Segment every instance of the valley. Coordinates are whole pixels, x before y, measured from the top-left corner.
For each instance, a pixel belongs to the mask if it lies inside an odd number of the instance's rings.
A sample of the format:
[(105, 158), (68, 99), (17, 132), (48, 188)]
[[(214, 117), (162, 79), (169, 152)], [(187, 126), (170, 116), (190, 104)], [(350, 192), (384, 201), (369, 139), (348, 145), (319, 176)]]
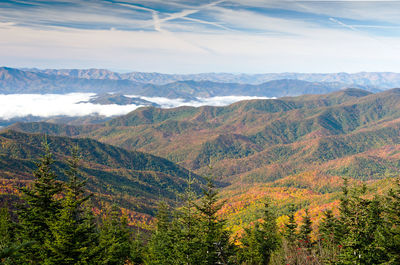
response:
[[(228, 219), (231, 228), (238, 232), (259, 213), (264, 201), (271, 197), (277, 203), (280, 214), (287, 214), (288, 205), (294, 203), (298, 210), (309, 206), (312, 217), (318, 219), (322, 209), (331, 208), (336, 205), (344, 176), (356, 183), (364, 182), (375, 185), (398, 175), (400, 152), (400, 109), (397, 103), (400, 99), (400, 89), (394, 89), (374, 94), (361, 89), (347, 89), (323, 95), (307, 95), (274, 99), (241, 101), (225, 107), (185, 107), (162, 109), (150, 106), (140, 108), (126, 115), (93, 125), (70, 125), (40, 122), (15, 124), (7, 128), (25, 134), (47, 134), (74, 142), (91, 139), (132, 152), (140, 151), (165, 158), (186, 168), (199, 175), (213, 175), (219, 184), (222, 198), (227, 200), (226, 206), (221, 210)], [(179, 171), (170, 176), (159, 177), (160, 183), (151, 184), (150, 193), (141, 195), (143, 187), (129, 184), (123, 186), (128, 198), (120, 201), (131, 207), (143, 198), (154, 198), (150, 205), (134, 207), (137, 212), (151, 213), (155, 203), (154, 189), (182, 191), (184, 181), (169, 179), (183, 176)], [(127, 174), (136, 175), (127, 169), (124, 174), (118, 170), (108, 169), (115, 172), (114, 177), (118, 179)], [(171, 201), (173, 194), (168, 192), (162, 196)], [(121, 183), (108, 182), (119, 189)], [(211, 160), (212, 170), (207, 167)], [(146, 180), (149, 175), (142, 175)]]
[[(102, 209), (107, 205), (117, 204), (129, 213), (132, 223), (141, 227), (148, 227), (155, 212), (159, 201), (163, 200), (174, 206), (177, 200), (177, 194), (184, 191), (190, 173), (185, 169), (165, 159), (140, 152), (130, 151), (109, 145), (103, 144), (94, 140), (81, 138), (77, 139), (53, 136), (46, 137), (42, 134), (28, 134), (10, 130), (6, 130), (0, 133), (0, 198), (7, 201), (9, 197), (18, 196), (20, 192), (18, 188), (23, 187), (33, 179), (32, 172), (36, 167), (35, 163), (44, 153), (42, 144), (45, 140), (49, 145), (55, 161), (53, 168), (61, 180), (66, 180), (65, 171), (68, 167), (67, 160), (71, 157), (72, 147), (78, 147), (80, 154), (80, 167), (81, 177), (87, 181), (86, 185), (89, 192), (94, 194), (95, 204)], [(200, 192), (200, 184), (204, 181), (198, 176), (192, 173), (190, 178), (199, 180), (192, 187), (196, 192)]]
[(400, 265), (400, 36), (400, 1), (251, 1), (229, 0), (186, 1), (134, 0), (124, 1), (40, 0), (4, 0), (0, 5), (0, 265), (217, 265)]

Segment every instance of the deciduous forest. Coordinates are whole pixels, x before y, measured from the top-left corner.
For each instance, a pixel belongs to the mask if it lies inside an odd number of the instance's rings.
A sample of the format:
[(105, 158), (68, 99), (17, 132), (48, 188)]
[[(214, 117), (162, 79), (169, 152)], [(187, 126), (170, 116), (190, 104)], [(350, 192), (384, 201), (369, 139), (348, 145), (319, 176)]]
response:
[(221, 199), (212, 177), (206, 177), (202, 185), (202, 195), (199, 197), (192, 187), (193, 179), (189, 177), (186, 189), (178, 195), (179, 201), (174, 208), (162, 201), (158, 205), (157, 215), (149, 229), (140, 229), (129, 224), (127, 217), (116, 204), (103, 205), (102, 211), (94, 211), (94, 196), (86, 189), (86, 181), (80, 173), (80, 157), (78, 148), (71, 148), (71, 157), (65, 162), (69, 166), (64, 172), (68, 179), (61, 182), (53, 169), (54, 160), (47, 143), (43, 143), (45, 153), (36, 164), (36, 168), (33, 172), (33, 181), (30, 185), (20, 188), (21, 196), (19, 200), (8, 201), (3, 199), (0, 214), (0, 259), (2, 264), (183, 264), (244, 264), (248, 265), (271, 264), (400, 264), (400, 178), (392, 178), (393, 188), (384, 194), (373, 194), (366, 185), (350, 185), (348, 179), (344, 179), (338, 207), (323, 212), (321, 220), (315, 225), (306, 208), (299, 222), (295, 218), (296, 208), (292, 204), (286, 216), (280, 216), (281, 222), (277, 222), (278, 216), (272, 200), (265, 200), (262, 214), (239, 233), (233, 233), (220, 213), (225, 201)]

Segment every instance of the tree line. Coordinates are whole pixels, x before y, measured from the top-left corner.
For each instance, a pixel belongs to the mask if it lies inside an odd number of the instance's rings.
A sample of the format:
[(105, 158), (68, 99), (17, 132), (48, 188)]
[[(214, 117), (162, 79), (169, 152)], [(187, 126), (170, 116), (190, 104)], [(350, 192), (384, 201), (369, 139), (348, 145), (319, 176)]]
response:
[(177, 208), (172, 208), (164, 202), (160, 202), (153, 231), (138, 233), (128, 225), (127, 219), (116, 206), (110, 207), (103, 216), (95, 216), (92, 210), (91, 195), (86, 192), (85, 183), (79, 171), (79, 157), (77, 148), (73, 149), (71, 158), (67, 160), (69, 167), (64, 174), (69, 178), (64, 182), (60, 182), (52, 169), (53, 159), (48, 145), (44, 144), (46, 152), (37, 163), (37, 168), (33, 173), (34, 180), (32, 184), (21, 189), (22, 201), (15, 207), (3, 206), (0, 210), (0, 264), (135, 264), (158, 265), (236, 264), (247, 265), (288, 264), (292, 265), (313, 264), (363, 265), (372, 264), (400, 265), (400, 179), (394, 179), (394, 187), (383, 195), (370, 195), (365, 185), (350, 187), (347, 180), (345, 180), (338, 210), (336, 214), (331, 210), (326, 210), (316, 230), (307, 208), (299, 224), (295, 219), (295, 206), (290, 207), (287, 221), (282, 228), (278, 228), (276, 221), (277, 217), (270, 202), (266, 202), (262, 216), (249, 227), (239, 236), (233, 236), (226, 226), (226, 222), (218, 214), (224, 202), (219, 199), (217, 190), (211, 177), (206, 177), (207, 181), (203, 188), (203, 196), (199, 199), (191, 187), (192, 179), (188, 180), (188, 187), (184, 193), (180, 195), (181, 204)]

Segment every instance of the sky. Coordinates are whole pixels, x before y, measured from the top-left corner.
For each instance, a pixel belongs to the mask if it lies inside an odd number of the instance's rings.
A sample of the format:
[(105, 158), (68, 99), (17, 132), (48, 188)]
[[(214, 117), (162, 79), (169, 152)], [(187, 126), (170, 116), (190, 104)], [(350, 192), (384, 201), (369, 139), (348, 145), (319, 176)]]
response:
[(383, 71), (400, 72), (400, 1), (331, 1), (209, 0), (147, 0), (143, 1), (121, 0), (58, 0), (48, 1), (0, 0), (0, 65), (12, 67), (63, 68), (102, 68), (122, 72), (140, 71), (145, 72), (180, 73), (219, 72), (244, 73), (311, 72), (340, 72)]

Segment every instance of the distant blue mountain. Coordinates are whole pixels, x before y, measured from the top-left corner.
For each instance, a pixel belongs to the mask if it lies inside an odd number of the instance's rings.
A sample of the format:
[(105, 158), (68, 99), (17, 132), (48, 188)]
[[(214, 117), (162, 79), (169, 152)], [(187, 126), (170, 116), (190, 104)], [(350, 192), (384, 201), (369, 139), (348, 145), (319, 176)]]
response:
[(147, 83), (161, 85), (181, 81), (209, 81), (223, 83), (259, 84), (274, 80), (289, 79), (294, 79), (312, 82), (336, 82), (349, 85), (358, 86), (375, 87), (385, 89), (400, 87), (400, 73), (384, 72), (370, 72), (348, 73), (276, 73), (254, 74), (211, 73), (189, 74), (170, 74), (152, 73), (134, 72), (121, 74), (102, 69), (88, 69), (84, 70), (70, 69), (63, 69), (59, 70), (51, 69), (42, 70), (36, 69), (28, 69), (26, 70), (54, 75), (68, 76), (76, 78), (99, 79), (128, 80), (143, 83)]
[[(120, 74), (100, 69), (78, 70), (49, 70), (27, 69), (22, 70), (13, 68), (1, 67), (0, 72), (0, 93), (8, 94), (19, 93), (60, 93), (82, 92), (103, 93), (112, 92), (126, 95), (153, 96), (172, 98), (181, 98), (189, 100), (199, 97), (227, 96), (231, 95), (240, 96), (253, 96), (272, 97), (295, 96), (305, 94), (324, 94), (350, 87), (361, 88), (373, 92), (381, 91), (378, 87), (386, 88), (390, 82), (399, 83), (400, 78), (394, 73), (391, 79), (381, 77), (383, 86), (375, 85), (376, 78), (368, 84), (355, 84), (350, 77), (346, 75), (340, 79), (341, 74), (337, 74), (337, 78), (325, 76), (323, 82), (299, 80), (307, 75), (316, 79), (317, 74), (276, 74), (254, 75), (212, 74), (184, 75), (169, 75), (154, 73), (134, 73)], [(257, 83), (264, 79), (269, 81)], [(322, 74), (319, 79), (323, 79)], [(344, 80), (349, 82), (341, 82)]]

